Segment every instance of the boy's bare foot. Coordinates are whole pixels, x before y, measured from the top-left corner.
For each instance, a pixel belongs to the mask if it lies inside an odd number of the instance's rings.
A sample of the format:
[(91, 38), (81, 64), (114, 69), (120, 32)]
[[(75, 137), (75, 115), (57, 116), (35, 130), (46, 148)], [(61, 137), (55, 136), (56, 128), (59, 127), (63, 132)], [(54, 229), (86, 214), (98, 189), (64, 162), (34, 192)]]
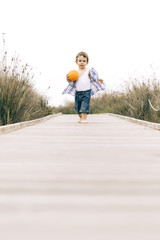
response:
[(87, 124), (88, 123), (87, 120), (81, 120), (80, 123), (83, 124)]

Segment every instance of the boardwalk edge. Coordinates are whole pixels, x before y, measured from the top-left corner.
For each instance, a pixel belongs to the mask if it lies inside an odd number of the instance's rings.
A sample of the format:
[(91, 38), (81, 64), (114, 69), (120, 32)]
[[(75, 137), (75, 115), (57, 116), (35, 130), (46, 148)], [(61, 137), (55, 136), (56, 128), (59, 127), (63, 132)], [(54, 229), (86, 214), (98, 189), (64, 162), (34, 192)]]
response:
[(54, 114), (46, 116), (42, 118), (37, 119), (29, 121), (21, 122), (7, 125), (3, 126), (0, 126), (0, 134), (3, 134), (13, 131), (26, 127), (34, 125), (38, 123), (40, 123), (48, 120), (54, 117), (56, 117), (62, 114), (63, 113), (57, 113), (59, 114)]
[(107, 113), (108, 115), (113, 116), (129, 121), (140, 125), (143, 126), (155, 129), (156, 130), (160, 130), (160, 125), (159, 123), (155, 123), (146, 121), (133, 118), (121, 115), (109, 113)]

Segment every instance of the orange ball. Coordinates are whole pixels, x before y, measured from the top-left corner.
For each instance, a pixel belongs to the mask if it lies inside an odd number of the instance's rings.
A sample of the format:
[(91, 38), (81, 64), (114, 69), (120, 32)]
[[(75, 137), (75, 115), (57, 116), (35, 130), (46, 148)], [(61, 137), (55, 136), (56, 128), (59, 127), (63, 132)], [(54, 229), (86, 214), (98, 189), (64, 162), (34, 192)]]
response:
[(71, 70), (67, 75), (68, 75), (68, 78), (72, 81), (76, 81), (79, 77), (79, 73), (75, 70)]

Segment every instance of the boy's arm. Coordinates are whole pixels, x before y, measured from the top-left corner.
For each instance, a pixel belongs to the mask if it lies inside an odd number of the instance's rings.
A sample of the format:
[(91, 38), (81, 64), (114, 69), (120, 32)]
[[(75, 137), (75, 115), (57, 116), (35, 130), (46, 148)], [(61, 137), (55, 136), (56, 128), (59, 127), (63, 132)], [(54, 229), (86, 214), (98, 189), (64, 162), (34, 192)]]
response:
[(91, 68), (90, 71), (90, 77), (91, 81), (96, 82), (94, 83), (98, 83), (96, 84), (97, 86), (97, 90), (96, 88), (95, 93), (92, 94), (94, 94), (98, 91), (105, 90), (105, 84), (103, 80), (104, 79), (100, 79), (97, 72), (94, 68)]
[[(99, 78), (98, 75), (99, 74), (97, 74), (93, 75), (93, 77), (94, 79), (102, 84), (104, 81), (104, 80)], [(88, 75), (90, 79), (91, 76), (91, 72), (89, 70), (89, 74)], [(94, 74), (96, 72), (95, 69), (92, 68), (91, 70), (93, 70)], [(97, 78), (98, 78), (98, 79), (97, 80)]]

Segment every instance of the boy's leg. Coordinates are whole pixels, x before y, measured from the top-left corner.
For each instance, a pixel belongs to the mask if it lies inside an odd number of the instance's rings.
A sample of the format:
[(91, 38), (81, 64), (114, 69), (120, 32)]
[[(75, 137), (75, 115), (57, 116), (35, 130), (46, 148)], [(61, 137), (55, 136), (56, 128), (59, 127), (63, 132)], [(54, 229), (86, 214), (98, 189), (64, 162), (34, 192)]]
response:
[(87, 113), (82, 113), (82, 118), (80, 123), (87, 123)]
[(79, 123), (80, 121), (81, 123), (82, 118), (82, 114), (78, 114), (80, 119)]
[(88, 121), (87, 120), (87, 113), (82, 113), (82, 120)]
[(91, 91), (89, 90), (85, 91), (84, 91), (81, 98), (81, 102), (80, 111), (82, 112), (82, 116), (81, 123), (87, 123), (87, 114), (89, 113), (90, 105)]
[(79, 113), (80, 107), (80, 102), (81, 104), (80, 100), (80, 97), (78, 92), (76, 92), (75, 95), (75, 110), (76, 110), (78, 115), (80, 119), (79, 122), (81, 122), (82, 116), (82, 115), (83, 114)]

